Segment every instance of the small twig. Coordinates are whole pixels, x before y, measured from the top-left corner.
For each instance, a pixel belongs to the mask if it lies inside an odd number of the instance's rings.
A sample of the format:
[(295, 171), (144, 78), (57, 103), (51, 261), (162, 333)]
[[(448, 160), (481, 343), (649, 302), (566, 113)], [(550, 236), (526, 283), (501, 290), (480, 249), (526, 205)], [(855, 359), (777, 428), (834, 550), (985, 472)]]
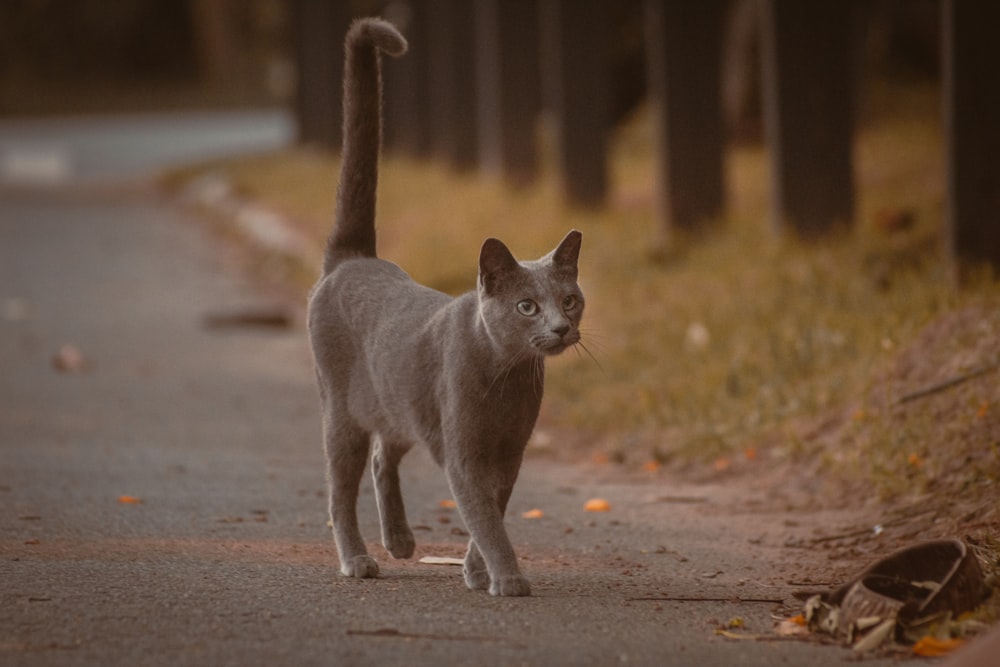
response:
[[(810, 544), (815, 545), (837, 540), (873, 534), (874, 530), (874, 526), (821, 537), (811, 538), (806, 541)], [(889, 520), (885, 521), (879, 524), (883, 528), (895, 527), (906, 523), (910, 520), (920, 516), (938, 511), (938, 508), (932, 507)]]
[(501, 641), (495, 638), (476, 636), (461, 636), (431, 633), (416, 633), (402, 632), (393, 628), (382, 628), (375, 630), (347, 630), (346, 635), (353, 636), (382, 637), (387, 638), (441, 640), (454, 641), (494, 642)]
[(658, 497), (648, 503), (649, 504), (664, 503), (687, 504), (692, 504), (707, 503), (709, 498), (701, 496), (682, 496), (668, 495)]
[(1000, 369), (1000, 361), (996, 361), (976, 368), (966, 373), (956, 376), (909, 393), (905, 394), (898, 399), (897, 404), (901, 404), (933, 394), (940, 392), (995, 370)]

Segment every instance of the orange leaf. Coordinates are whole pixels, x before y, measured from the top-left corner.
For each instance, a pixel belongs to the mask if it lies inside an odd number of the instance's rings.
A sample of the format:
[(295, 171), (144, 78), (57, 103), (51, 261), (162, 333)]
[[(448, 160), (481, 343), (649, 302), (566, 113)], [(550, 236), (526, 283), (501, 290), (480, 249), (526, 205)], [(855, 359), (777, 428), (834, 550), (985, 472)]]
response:
[(522, 517), (526, 519), (537, 519), (541, 518), (545, 515), (542, 510), (536, 508), (526, 511), (522, 513)]
[(757, 456), (757, 451), (755, 447), (747, 447), (744, 451), (744, 456), (746, 460), (751, 461), (756, 460)]
[(806, 626), (807, 622), (804, 615), (800, 614), (795, 616), (788, 619), (791, 622), (797, 625), (802, 626)]
[(908, 461), (909, 465), (919, 468), (924, 464), (924, 460), (920, 456), (915, 453), (911, 453), (908, 457)]
[(985, 419), (988, 413), (989, 407), (989, 401), (983, 401), (979, 407), (975, 416), (979, 419)]
[(456, 508), (457, 506), (456, 502), (452, 499), (445, 499), (439, 501), (439, 506), (442, 508)]
[(661, 466), (660, 462), (655, 460), (650, 460), (643, 464), (643, 470), (647, 472), (656, 472), (660, 470)]
[(929, 657), (933, 657), (945, 655), (965, 644), (965, 639), (952, 639), (940, 640), (930, 636), (925, 636), (916, 642), (913, 648), (913, 653), (920, 656)]
[(139, 504), (143, 503), (143, 498), (127, 495), (122, 495), (118, 497), (118, 502), (122, 504)]
[(712, 466), (715, 471), (721, 472), (726, 470), (730, 467), (731, 463), (730, 459), (726, 457), (720, 457), (713, 462)]
[(610, 511), (611, 508), (609, 502), (604, 499), (598, 498), (594, 498), (587, 501), (584, 506), (584, 510), (590, 512), (603, 512)]
[(610, 458), (607, 454), (602, 452), (598, 452), (593, 455), (592, 458), (593, 463), (600, 465), (605, 465), (610, 462)]

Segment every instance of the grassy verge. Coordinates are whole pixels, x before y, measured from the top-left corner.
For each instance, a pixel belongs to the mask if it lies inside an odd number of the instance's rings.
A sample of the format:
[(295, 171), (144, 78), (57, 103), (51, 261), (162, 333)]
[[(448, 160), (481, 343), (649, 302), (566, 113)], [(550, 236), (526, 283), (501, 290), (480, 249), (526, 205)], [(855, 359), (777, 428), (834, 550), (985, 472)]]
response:
[[(942, 238), (943, 163), (942, 140), (934, 108), (924, 100), (862, 130), (856, 141), (859, 200), (855, 227), (820, 243), (804, 243), (776, 233), (769, 222), (767, 154), (759, 147), (736, 147), (727, 158), (728, 213), (713, 230), (696, 239), (679, 239), (669, 255), (653, 252), (660, 234), (652, 210), (652, 140), (641, 116), (615, 136), (612, 161), (613, 187), (608, 207), (600, 211), (573, 211), (562, 203), (554, 170), (546, 169), (536, 186), (518, 192), (482, 175), (458, 175), (437, 164), (386, 156), (379, 186), (379, 252), (423, 283), (454, 294), (473, 287), (479, 246), (486, 236), (502, 237), (519, 257), (532, 258), (547, 252), (570, 227), (584, 231), (580, 280), (588, 299), (583, 341), (592, 355), (567, 353), (550, 364), (542, 427), (577, 453), (597, 453), (636, 468), (651, 461), (717, 461), (766, 448), (773, 457), (807, 454), (832, 469), (890, 495), (929, 489), (959, 469), (934, 463), (942, 446), (949, 461), (976, 459), (975, 482), (995, 495), (1000, 469), (1000, 374), (987, 374), (900, 412), (885, 397), (887, 391), (900, 393), (935, 380), (934, 373), (902, 378), (897, 368), (902, 355), (937, 358), (934, 372), (963, 374), (957, 355), (973, 366), (994, 360), (1000, 347), (1000, 286), (991, 278), (960, 294), (952, 288)], [(291, 151), (199, 167), (223, 172), (243, 194), (289, 216), (319, 247), (329, 230), (338, 165), (335, 158), (304, 151)], [(946, 346), (919, 341), (921, 329), (952, 314), (971, 312), (972, 331), (958, 330)], [(968, 402), (972, 413), (949, 404), (938, 416), (923, 414), (918, 407), (943, 398)], [(941, 443), (943, 424), (971, 423), (962, 437)], [(185, 171), (171, 177), (182, 182), (193, 174)], [(949, 489), (969, 482), (952, 478)]]

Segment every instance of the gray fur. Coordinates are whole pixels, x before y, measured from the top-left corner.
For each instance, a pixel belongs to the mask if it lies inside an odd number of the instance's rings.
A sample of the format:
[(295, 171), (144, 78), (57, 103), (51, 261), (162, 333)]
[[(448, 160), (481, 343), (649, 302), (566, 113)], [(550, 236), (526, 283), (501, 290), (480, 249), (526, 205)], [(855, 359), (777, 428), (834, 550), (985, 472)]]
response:
[[(455, 298), (417, 284), (398, 266), (374, 257), (374, 183), (359, 183), (357, 169), (373, 178), (378, 156), (380, 86), (377, 48), (389, 45), (398, 54), (405, 43), (389, 23), (368, 19), (355, 23), (348, 34), (345, 73), (345, 147), (335, 227), (328, 244), (323, 275), (310, 295), (309, 326), (319, 386), (330, 492), (330, 513), (343, 575), (377, 577), (379, 566), (369, 555), (357, 524), (356, 505), (360, 480), (370, 453), (384, 546), (395, 558), (411, 558), (415, 548), (400, 492), (398, 468), (402, 456), (414, 445), (425, 445), (442, 468), (471, 537), (463, 569), (466, 585), (498, 595), (530, 595), (530, 585), (522, 574), (502, 521), (542, 399), (544, 359), (578, 343), (584, 300), (576, 280), (581, 234), (571, 230), (552, 253), (536, 261), (518, 262), (502, 242), (489, 238), (481, 248), (477, 289)], [(350, 109), (375, 109), (375, 117), (351, 114)]]

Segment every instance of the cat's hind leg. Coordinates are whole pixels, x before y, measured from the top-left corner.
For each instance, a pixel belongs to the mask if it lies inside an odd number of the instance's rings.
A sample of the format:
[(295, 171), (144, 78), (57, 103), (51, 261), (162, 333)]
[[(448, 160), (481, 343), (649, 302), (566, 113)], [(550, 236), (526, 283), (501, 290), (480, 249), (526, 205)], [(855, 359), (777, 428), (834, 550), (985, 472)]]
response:
[(415, 548), (415, 538), (407, 520), (401, 492), (398, 468), (403, 455), (409, 450), (409, 446), (388, 443), (376, 435), (372, 464), (372, 471), (376, 493), (376, 499), (380, 519), (383, 544), (393, 557), (399, 559), (411, 558)]
[(331, 419), (324, 424), (324, 438), (328, 465), (329, 507), (334, 536), (341, 565), (343, 575), (361, 578), (377, 577), (379, 571), (378, 564), (368, 553), (358, 525), (356, 509), (359, 489), (370, 448), (370, 435), (358, 427)]

